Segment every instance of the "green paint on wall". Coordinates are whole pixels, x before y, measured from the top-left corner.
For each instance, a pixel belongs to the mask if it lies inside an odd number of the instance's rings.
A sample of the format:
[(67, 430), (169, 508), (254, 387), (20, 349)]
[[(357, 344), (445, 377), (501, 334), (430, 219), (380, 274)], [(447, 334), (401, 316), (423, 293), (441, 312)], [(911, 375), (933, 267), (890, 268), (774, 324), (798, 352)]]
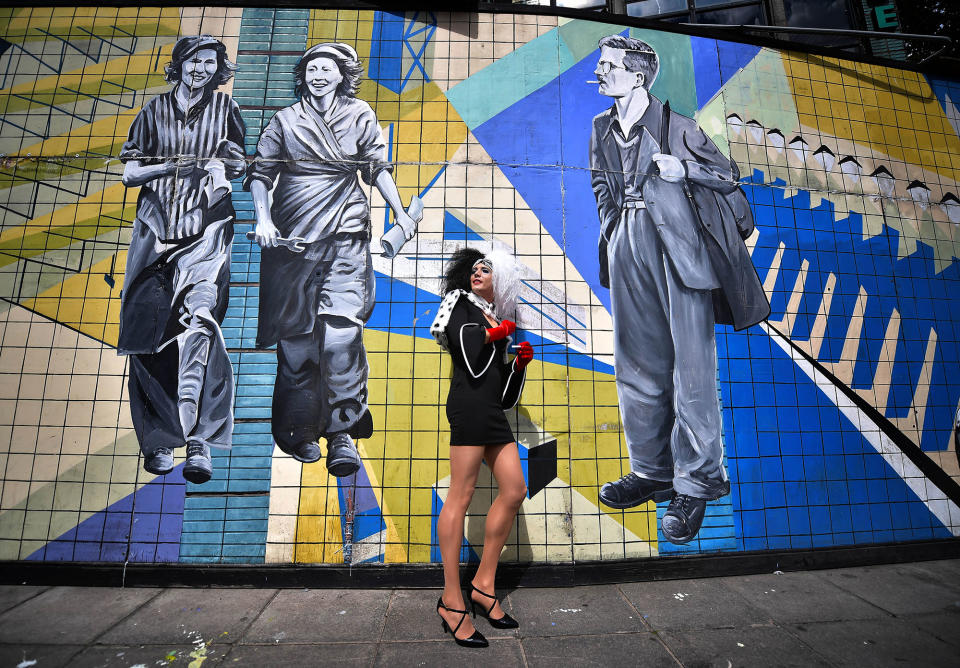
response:
[(569, 51), (562, 43), (558, 30), (554, 29), (530, 42), (469, 77), (447, 91), (446, 96), (468, 127), (472, 130), (502, 111), (554, 79), (574, 63)]
[(652, 94), (662, 101), (669, 100), (672, 110), (692, 118), (697, 110), (696, 88), (692, 50), (688, 36), (644, 29), (631, 28), (630, 37), (642, 40), (654, 48), (660, 59), (660, 72), (651, 90)]
[(766, 129), (779, 128), (788, 141), (800, 130), (799, 118), (790, 83), (787, 78), (781, 55), (771, 50), (762, 49), (754, 59), (724, 84), (720, 92), (726, 110), (725, 114), (738, 113), (744, 121), (757, 120)]
[[(574, 20), (531, 41), (448, 90), (446, 96), (471, 130), (480, 125), (554, 79), (578, 62), (588, 57), (598, 49), (598, 41), (604, 36), (623, 33), (626, 28), (617, 25)], [(661, 72), (651, 91), (661, 99), (669, 99), (673, 108), (680, 113), (691, 116), (697, 109), (692, 50), (687, 36), (632, 29), (630, 34), (650, 43), (661, 56)]]
[(625, 28), (621, 26), (590, 21), (574, 20), (559, 27), (560, 37), (576, 63), (598, 49), (598, 43), (601, 38), (610, 35), (623, 33)]

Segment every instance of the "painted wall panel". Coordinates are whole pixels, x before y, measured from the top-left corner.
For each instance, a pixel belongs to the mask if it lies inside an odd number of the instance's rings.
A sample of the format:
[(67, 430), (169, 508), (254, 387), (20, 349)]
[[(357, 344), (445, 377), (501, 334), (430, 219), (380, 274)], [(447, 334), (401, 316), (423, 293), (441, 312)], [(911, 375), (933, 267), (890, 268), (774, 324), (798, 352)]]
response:
[[(911, 541), (960, 535), (960, 465), (954, 428), (960, 408), (960, 162), (960, 82), (889, 67), (609, 24), (541, 16), (288, 9), (6, 8), (0, 16), (0, 560), (365, 564), (439, 562), (435, 521), (449, 490), (447, 399), (452, 364), (429, 332), (441, 301), (439, 278), (445, 261), (463, 245), (512, 250), (523, 275), (519, 324), (537, 349), (519, 407), (509, 413), (529, 491), (504, 551), (504, 560), (558, 562)], [(217, 91), (233, 100), (246, 131), (235, 143), (250, 171), (259, 142), (281, 110), (299, 104), (293, 70), (306, 50), (324, 42), (354, 50), (363, 70), (356, 96), (372, 117), (403, 206), (419, 196), (425, 211), (414, 235), (393, 258), (381, 255), (380, 239), (396, 219), (379, 188), (359, 179), (359, 199), (370, 204), (361, 241), (371, 246), (369, 314), (361, 319), (371, 433), (354, 437), (362, 464), (355, 474), (336, 478), (323, 462), (301, 463), (275, 445), (274, 391), (280, 370), (276, 345), (257, 346), (262, 304), (285, 295), (261, 279), (271, 255), (246, 236), (256, 230), (255, 199), (238, 171), (216, 196), (212, 176), (206, 201), (232, 205), (220, 256), (228, 259), (219, 327), (232, 394), (227, 448), (212, 450), (212, 476), (200, 483), (176, 446), (171, 473), (145, 471), (134, 415), (148, 403), (129, 382), (135, 365), (122, 340), (123, 296), (135, 295), (144, 269), (131, 260), (148, 219), (143, 194), (156, 180), (123, 184), (131, 159), (157, 165), (186, 151), (130, 157), (131, 127), (173, 89), (164, 72), (181, 37), (211, 35), (238, 69)], [(590, 144), (595, 120), (613, 104), (597, 85), (601, 39), (613, 34), (644, 41), (661, 61), (649, 93), (670, 107), (722, 157), (733, 161), (756, 228), (742, 243), (771, 309), (768, 318), (747, 328), (715, 325), (717, 360), (708, 384), (719, 401), (723, 464), (731, 492), (709, 503), (701, 531), (685, 545), (668, 541), (661, 527), (667, 502), (617, 509), (603, 503), (602, 487), (632, 470), (625, 426), (639, 405), (623, 395), (623, 315), (613, 317), (615, 297), (601, 282), (600, 225)], [(497, 486), (485, 468), (469, 511), (462, 557), (476, 562), (482, 549), (483, 519)], [(158, 256), (222, 221), (206, 220), (157, 243)], [(302, 159), (304, 168), (334, 167), (355, 179), (363, 159)], [(161, 208), (202, 187), (206, 168), (158, 199)], [(169, 358), (185, 359), (191, 309), (188, 298)], [(152, 375), (173, 383), (175, 410), (184, 396), (177, 369), (167, 365)], [(192, 157), (228, 165), (237, 155), (222, 154)]]

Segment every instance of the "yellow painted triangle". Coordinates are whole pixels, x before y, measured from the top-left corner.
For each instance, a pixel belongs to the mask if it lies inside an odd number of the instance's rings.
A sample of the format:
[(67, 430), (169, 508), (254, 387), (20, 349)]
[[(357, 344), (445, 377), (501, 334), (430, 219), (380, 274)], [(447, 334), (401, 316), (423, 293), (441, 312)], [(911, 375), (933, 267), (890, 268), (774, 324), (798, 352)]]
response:
[[(368, 384), (370, 407), (375, 427), (372, 437), (362, 442), (364, 459), (372, 485), (375, 479), (380, 507), (390, 509), (388, 530), (397, 532), (396, 544), (404, 547), (408, 562), (430, 562), (432, 520), (429, 511), (433, 504), (432, 489), (437, 480), (449, 475), (447, 424), (441, 417), (449, 383), (449, 360), (442, 366), (445, 357), (434, 342), (410, 336), (367, 329), (364, 338), (370, 372)], [(378, 469), (377, 475), (369, 475), (374, 461)], [(395, 560), (395, 554), (391, 551), (384, 559)]]
[[(367, 329), (364, 336), (370, 370), (369, 393), (375, 426), (373, 437), (363, 441), (364, 461), (384, 466), (376, 486), (384, 515), (396, 528), (400, 545), (407, 546), (408, 562), (430, 562), (432, 518), (423, 511), (432, 507), (432, 487), (449, 474), (448, 426), (443, 412), (449, 385), (450, 361), (433, 340)], [(536, 361), (529, 366), (522, 405), (530, 420), (557, 439), (557, 477), (602, 512), (643, 540), (657, 545), (656, 512), (653, 503), (625, 511), (613, 510), (599, 504), (599, 487), (605, 482), (620, 478), (629, 459), (622, 439), (614, 375)]]
[(294, 554), (294, 562), (299, 563), (343, 563), (343, 540), (337, 483), (336, 478), (328, 474), (322, 465), (304, 466), (302, 472)]
[(62, 207), (51, 213), (41, 216), (21, 225), (5, 228), (0, 235), (0, 267), (16, 262), (20, 258), (33, 257), (74, 244), (79, 240), (92, 238), (121, 227), (124, 221), (133, 222), (139, 188), (127, 188), (121, 184), (116, 184), (103, 190), (92, 194), (75, 203)]
[(129, 89), (140, 90), (165, 84), (163, 66), (170, 60), (173, 44), (168, 44), (160, 47), (90, 65), (64, 73), (55, 74), (0, 90), (0, 114), (7, 114), (47, 105), (67, 106), (89, 96), (101, 96), (116, 95), (123, 91), (121, 85)]
[(394, 176), (403, 199), (407, 202), (409, 196), (419, 194), (434, 178), (443, 165), (449, 162), (459, 148), (466, 142), (470, 131), (436, 84), (429, 82), (416, 89), (400, 96), (377, 84), (374, 108), (382, 125), (393, 122), (393, 135), (392, 156), (396, 164)]
[(313, 9), (310, 14), (307, 47), (324, 42), (341, 42), (349, 44), (357, 49), (357, 42), (365, 44), (367, 48), (357, 51), (362, 60), (369, 54), (369, 47), (372, 42), (372, 33), (374, 13), (368, 10), (332, 9)]
[(100, 169), (117, 155), (126, 139), (130, 125), (141, 109), (137, 108), (84, 125), (68, 133), (47, 139), (22, 149), (18, 157), (7, 160), (0, 171), (0, 188), (11, 187), (22, 184), (25, 180), (58, 180), (64, 175), (83, 169)]
[(48, 40), (45, 32), (66, 38), (81, 40), (92, 38), (83, 29), (103, 38), (127, 38), (131, 34), (139, 37), (178, 36), (180, 27), (180, 12), (178, 7), (161, 8), (140, 6), (119, 8), (90, 6), (71, 7), (68, 12), (62, 7), (25, 6), (20, 8), (0, 8), (0, 33), (8, 41)]
[(383, 497), (383, 488), (372, 466), (372, 461), (366, 453), (365, 441), (358, 441), (358, 449), (373, 492), (377, 500), (386, 529), (386, 542), (384, 546), (384, 563), (406, 563), (408, 558), (388, 504)]
[[(869, 146), (878, 154), (888, 156), (939, 174), (943, 180), (960, 181), (960, 169), (955, 158), (960, 152), (960, 140), (925, 77), (917, 72), (826, 57), (791, 52), (782, 54), (782, 60), (799, 116), (800, 125), (818, 129), (821, 135), (852, 141), (862, 146)], [(854, 96), (850, 94), (851, 87), (857, 92)]]
[(55, 321), (77, 330), (90, 337), (115, 347), (118, 343), (119, 327), (120, 297), (123, 284), (123, 274), (115, 274), (115, 285), (111, 288), (104, 279), (104, 275), (109, 273), (112, 266), (125, 267), (127, 251), (121, 251), (114, 256), (91, 266), (88, 270), (74, 275), (32, 299), (22, 302), (23, 306)]

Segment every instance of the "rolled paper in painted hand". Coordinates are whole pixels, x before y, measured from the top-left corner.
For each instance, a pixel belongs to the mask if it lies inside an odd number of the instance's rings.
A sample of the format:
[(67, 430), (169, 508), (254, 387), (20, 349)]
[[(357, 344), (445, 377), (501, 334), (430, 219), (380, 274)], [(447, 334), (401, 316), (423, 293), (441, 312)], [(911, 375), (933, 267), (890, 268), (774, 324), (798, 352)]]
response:
[[(416, 227), (409, 234), (398, 224), (394, 224), (381, 238), (382, 256), (388, 258), (392, 258), (396, 256), (402, 247), (416, 232)], [(423, 202), (418, 196), (412, 196), (410, 205), (407, 210), (407, 215), (417, 224), (422, 220), (423, 214)]]

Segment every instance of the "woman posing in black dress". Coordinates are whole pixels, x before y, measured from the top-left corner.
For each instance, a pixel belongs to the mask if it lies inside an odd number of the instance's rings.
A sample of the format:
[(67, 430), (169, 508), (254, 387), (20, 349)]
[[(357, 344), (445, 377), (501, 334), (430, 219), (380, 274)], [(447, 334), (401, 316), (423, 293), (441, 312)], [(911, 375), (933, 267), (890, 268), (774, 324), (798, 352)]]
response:
[(481, 463), (485, 459), (497, 482), (499, 491), (487, 514), (482, 559), (471, 585), (470, 602), (495, 628), (515, 628), (519, 624), (503, 611), (495, 595), (495, 576), (499, 558), (519, 508), (527, 492), (515, 439), (503, 411), (517, 404), (525, 380), (525, 367), (533, 358), (533, 349), (527, 341), (517, 347), (517, 356), (510, 362), (507, 354), (516, 326), (508, 317), (514, 317), (519, 280), (513, 258), (506, 254), (486, 256), (468, 247), (456, 252), (447, 268), (443, 283), (444, 298), (431, 330), (440, 345), (451, 353), (454, 370), (446, 407), (450, 428), (450, 487), (436, 525), (444, 572), (445, 588), (436, 608), (445, 628), (460, 646), (485, 647), (489, 644), (469, 619), (460, 585), (459, 564), (466, 510), (471, 502)]

